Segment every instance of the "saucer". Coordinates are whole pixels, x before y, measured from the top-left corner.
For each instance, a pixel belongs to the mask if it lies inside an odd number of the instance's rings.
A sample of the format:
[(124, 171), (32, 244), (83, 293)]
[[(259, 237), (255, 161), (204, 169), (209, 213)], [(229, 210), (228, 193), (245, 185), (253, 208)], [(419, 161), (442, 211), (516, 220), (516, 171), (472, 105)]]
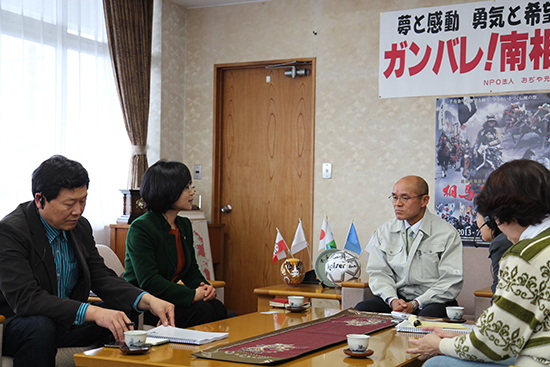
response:
[(309, 305), (307, 305), (300, 307), (295, 308), (291, 307), (288, 304), (287, 306), (286, 304), (285, 309), (292, 312), (301, 312), (309, 308)]
[(356, 353), (351, 351), (351, 349), (347, 348), (342, 351), (345, 353), (345, 354), (351, 357), (360, 358), (364, 358), (369, 356), (373, 354), (374, 352), (373, 350), (369, 349), (362, 353)]
[(151, 345), (149, 344), (145, 344), (141, 347), (140, 348), (134, 347), (130, 348), (124, 343), (120, 348), (123, 354), (133, 355), (138, 354), (143, 354), (147, 352), (148, 352), (151, 347)]
[(467, 320), (463, 318), (459, 320), (451, 320), (448, 318), (443, 318), (441, 319), (445, 322), (452, 323), (463, 323), (467, 321)]

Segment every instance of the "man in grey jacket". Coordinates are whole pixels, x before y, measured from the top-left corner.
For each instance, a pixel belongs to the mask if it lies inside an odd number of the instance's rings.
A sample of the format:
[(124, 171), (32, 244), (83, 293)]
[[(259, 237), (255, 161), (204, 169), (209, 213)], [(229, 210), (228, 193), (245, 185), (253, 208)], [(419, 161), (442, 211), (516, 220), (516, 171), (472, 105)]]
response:
[(453, 226), (437, 216), (430, 213), (426, 207), (429, 201), (428, 186), (423, 178), (416, 176), (406, 176), (398, 181), (394, 186), (392, 194), (389, 198), (393, 205), (396, 217), (382, 225), (373, 235), (367, 270), (369, 277), (369, 286), (374, 296), (354, 306), (358, 311), (387, 312), (396, 311), (415, 314), (423, 316), (446, 317), (446, 306), (457, 306), (456, 298), (460, 292), (463, 282), (463, 248), (459, 234)]
[[(163, 324), (174, 326), (174, 305), (161, 300), (126, 282), (105, 265), (96, 248), (89, 222), (81, 216), (86, 203), (89, 180), (87, 172), (81, 164), (61, 156), (54, 156), (43, 162), (33, 173), (32, 181), (33, 200), (22, 204), (0, 221), (0, 314), (6, 316), (3, 333), (3, 354), (14, 357), (14, 366), (54, 366), (57, 347), (86, 346), (110, 338), (123, 340), (125, 331), (129, 329), (130, 317), (141, 311), (148, 310), (157, 315)], [(105, 301), (109, 309), (86, 303), (91, 289)]]

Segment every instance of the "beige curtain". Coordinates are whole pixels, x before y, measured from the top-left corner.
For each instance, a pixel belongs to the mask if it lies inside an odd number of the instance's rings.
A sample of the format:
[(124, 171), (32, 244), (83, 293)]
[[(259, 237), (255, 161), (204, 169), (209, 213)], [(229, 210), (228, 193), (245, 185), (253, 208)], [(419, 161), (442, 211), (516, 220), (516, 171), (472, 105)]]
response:
[(132, 155), (128, 180), (128, 189), (140, 187), (142, 176), (148, 166), (146, 148), (149, 105), (153, 11), (153, 0), (103, 0), (108, 40), (118, 93), (122, 108), (126, 129), (132, 145)]

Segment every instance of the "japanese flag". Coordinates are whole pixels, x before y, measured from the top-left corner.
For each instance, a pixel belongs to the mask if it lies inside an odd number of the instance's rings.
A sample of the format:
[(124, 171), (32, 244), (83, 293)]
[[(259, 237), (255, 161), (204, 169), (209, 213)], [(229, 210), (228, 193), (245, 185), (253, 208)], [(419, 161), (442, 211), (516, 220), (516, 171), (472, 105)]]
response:
[(296, 231), (295, 236), (293, 242), (291, 246), (291, 254), (293, 255), (302, 250), (308, 247), (308, 244), (306, 240), (301, 220), (300, 221), (298, 227)]
[(320, 251), (324, 251), (326, 249), (332, 248), (336, 248), (336, 245), (334, 240), (333, 235), (331, 230), (326, 215), (323, 221), (321, 230), (319, 246), (318, 250)]
[(277, 234), (276, 241), (273, 254), (272, 264), (276, 262), (278, 260), (280, 260), (286, 257), (286, 252), (284, 251), (288, 249), (288, 248), (283, 238), (278, 229), (277, 230)]

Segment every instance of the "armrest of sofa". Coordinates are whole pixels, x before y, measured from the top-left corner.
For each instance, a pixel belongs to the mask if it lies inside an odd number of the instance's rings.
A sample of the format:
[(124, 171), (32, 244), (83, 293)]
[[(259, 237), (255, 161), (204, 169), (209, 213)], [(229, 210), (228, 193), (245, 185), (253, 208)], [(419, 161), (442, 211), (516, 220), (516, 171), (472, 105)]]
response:
[(366, 281), (357, 279), (350, 281), (345, 281), (341, 283), (342, 289), (342, 309), (352, 308), (360, 302), (373, 296), (368, 284), (368, 280)]

